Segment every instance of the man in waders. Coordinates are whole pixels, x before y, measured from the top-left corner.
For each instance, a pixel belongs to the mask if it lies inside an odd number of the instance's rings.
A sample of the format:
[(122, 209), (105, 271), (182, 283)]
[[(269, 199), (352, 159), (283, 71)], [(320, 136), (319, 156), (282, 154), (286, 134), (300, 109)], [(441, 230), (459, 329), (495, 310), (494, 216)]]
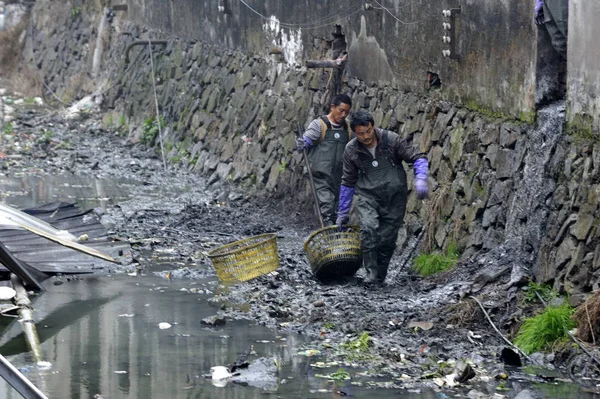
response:
[(374, 127), (374, 118), (366, 111), (360, 110), (350, 116), (350, 125), (356, 137), (349, 142), (345, 150), (337, 223), (341, 230), (348, 222), (350, 209), (353, 197), (356, 192), (355, 209), (359, 216), (361, 228), (360, 234), (363, 253), (363, 262), (367, 273), (366, 284), (383, 284), (387, 274), (388, 266), (396, 246), (397, 235), (405, 214), (407, 199), (407, 180), (402, 161), (413, 164), (415, 172), (415, 189), (419, 199), (425, 199), (428, 194), (428, 162), (424, 155), (397, 134), (393, 132)]
[(344, 93), (334, 96), (330, 105), (330, 113), (314, 120), (310, 123), (302, 138), (298, 138), (296, 144), (296, 151), (302, 151), (307, 148), (316, 192), (319, 202), (320, 210), (324, 223), (331, 225), (336, 223), (336, 210), (338, 205), (339, 191), (341, 183), (344, 148), (349, 141), (352, 133), (345, 119), (349, 114), (352, 104), (350, 97)]
[(568, 18), (568, 0), (535, 0), (534, 15), (534, 21), (539, 26), (545, 25), (551, 39), (553, 46), (562, 59), (566, 61), (567, 55)]
[(558, 80), (560, 96), (563, 97), (566, 92), (566, 77), (567, 73), (566, 68), (567, 57), (568, 17), (568, 9), (569, 7), (568, 0), (535, 0), (534, 13), (534, 21), (536, 25), (545, 27), (550, 37), (552, 45), (560, 57), (560, 63), (558, 76)]

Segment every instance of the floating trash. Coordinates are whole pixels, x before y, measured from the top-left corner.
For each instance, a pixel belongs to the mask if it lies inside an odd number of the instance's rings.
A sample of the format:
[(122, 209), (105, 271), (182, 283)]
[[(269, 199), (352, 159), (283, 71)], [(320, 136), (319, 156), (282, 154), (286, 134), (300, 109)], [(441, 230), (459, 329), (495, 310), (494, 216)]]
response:
[(298, 355), (306, 356), (310, 357), (311, 356), (315, 356), (320, 354), (320, 351), (315, 349), (311, 349), (299, 352), (298, 351)]
[(14, 288), (2, 286), (4, 287), (0, 287), (0, 300), (4, 300), (4, 301), (12, 299), (16, 294), (16, 291), (13, 289)]

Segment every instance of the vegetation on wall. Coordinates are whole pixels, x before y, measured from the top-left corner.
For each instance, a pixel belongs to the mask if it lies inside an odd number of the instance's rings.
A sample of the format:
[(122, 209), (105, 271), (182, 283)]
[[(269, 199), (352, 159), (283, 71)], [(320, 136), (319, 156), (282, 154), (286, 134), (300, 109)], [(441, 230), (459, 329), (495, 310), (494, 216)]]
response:
[(415, 258), (413, 269), (422, 276), (427, 276), (448, 270), (455, 266), (459, 259), (460, 253), (455, 242), (450, 242), (445, 253), (434, 252), (427, 254), (421, 254)]

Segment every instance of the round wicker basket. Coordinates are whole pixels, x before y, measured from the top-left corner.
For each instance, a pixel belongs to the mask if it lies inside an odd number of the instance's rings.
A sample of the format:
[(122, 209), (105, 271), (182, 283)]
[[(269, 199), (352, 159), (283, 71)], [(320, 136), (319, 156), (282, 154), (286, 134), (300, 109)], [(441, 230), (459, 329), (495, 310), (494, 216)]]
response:
[(314, 231), (304, 243), (305, 250), (314, 275), (320, 280), (328, 280), (339, 279), (344, 277), (353, 276), (362, 265), (362, 251), (358, 226), (349, 226), (349, 231), (338, 231), (338, 226), (334, 225)]
[(226, 282), (240, 282), (250, 280), (273, 271), (279, 267), (279, 263), (276, 238), (275, 234), (269, 233), (251, 237), (225, 245), (209, 252), (208, 256), (211, 260), (218, 276), (221, 281)]

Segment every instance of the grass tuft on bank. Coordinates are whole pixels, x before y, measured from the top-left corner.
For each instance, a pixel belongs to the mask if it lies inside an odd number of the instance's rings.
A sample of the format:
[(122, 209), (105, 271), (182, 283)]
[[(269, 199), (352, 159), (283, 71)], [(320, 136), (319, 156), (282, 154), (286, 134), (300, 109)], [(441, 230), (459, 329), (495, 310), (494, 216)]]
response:
[(575, 323), (572, 319), (573, 312), (573, 308), (566, 304), (554, 307), (549, 307), (542, 313), (536, 316), (526, 319), (518, 332), (514, 342), (520, 349), (529, 354), (542, 350), (567, 337), (567, 331), (575, 327)]
[(454, 243), (450, 243), (445, 254), (437, 253), (436, 252), (428, 254), (421, 254), (415, 258), (413, 269), (419, 274), (424, 277), (448, 270), (455, 266), (459, 259), (460, 255), (457, 245)]
[(539, 302), (538, 294), (544, 301), (548, 302), (555, 298), (557, 298), (559, 294), (549, 285), (543, 284), (539, 284), (531, 280), (526, 288), (525, 297), (526, 301), (531, 302)]

